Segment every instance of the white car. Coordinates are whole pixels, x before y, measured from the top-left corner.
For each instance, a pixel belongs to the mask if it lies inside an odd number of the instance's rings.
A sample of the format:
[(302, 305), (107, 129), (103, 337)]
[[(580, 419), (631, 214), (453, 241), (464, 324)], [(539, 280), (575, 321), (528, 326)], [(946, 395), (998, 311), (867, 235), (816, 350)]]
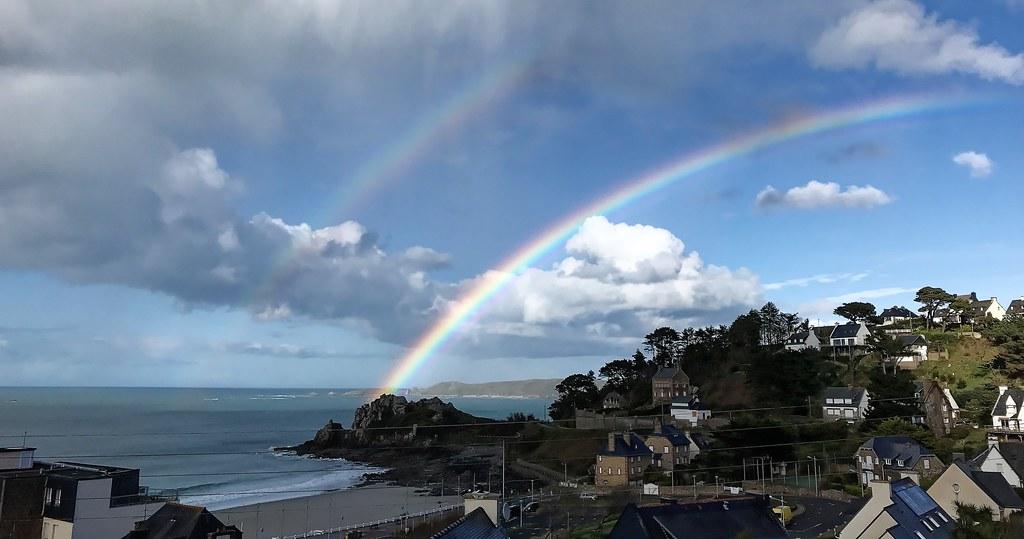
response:
[(580, 499), (591, 500), (595, 500), (598, 498), (597, 494), (593, 493), (588, 493), (584, 492), (586, 493), (581, 493), (579, 497)]

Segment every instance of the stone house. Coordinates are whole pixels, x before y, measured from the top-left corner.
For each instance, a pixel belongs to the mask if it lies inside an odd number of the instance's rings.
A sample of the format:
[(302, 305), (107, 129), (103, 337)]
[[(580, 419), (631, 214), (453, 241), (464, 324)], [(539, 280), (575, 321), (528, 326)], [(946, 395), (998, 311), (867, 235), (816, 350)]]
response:
[(652, 396), (654, 404), (670, 404), (674, 398), (687, 395), (691, 393), (690, 380), (688, 376), (681, 368), (673, 366), (674, 367), (660, 367), (652, 378)]
[(654, 432), (646, 437), (646, 444), (652, 453), (653, 467), (670, 471), (677, 465), (687, 464), (700, 452), (697, 444), (690, 440), (688, 436), (673, 425), (667, 424), (663, 425), (659, 423), (655, 425)]
[(612, 391), (606, 395), (602, 401), (602, 409), (617, 409), (622, 407), (623, 398), (618, 392)]
[(920, 395), (921, 404), (925, 412), (925, 423), (936, 436), (943, 436), (949, 433), (960, 421), (960, 409), (956, 401), (948, 388), (942, 387), (937, 381), (924, 381), (921, 386)]
[(860, 446), (854, 456), (861, 482), (864, 486), (875, 480), (885, 480), (892, 481), (907, 477), (925, 478), (938, 476), (945, 467), (941, 460), (931, 451), (912, 438), (905, 436), (873, 437)]
[(632, 432), (620, 433), (614, 432), (608, 434), (607, 445), (597, 452), (595, 466), (595, 486), (603, 487), (641, 486), (643, 482), (643, 474), (652, 465), (653, 459), (652, 452), (640, 436)]

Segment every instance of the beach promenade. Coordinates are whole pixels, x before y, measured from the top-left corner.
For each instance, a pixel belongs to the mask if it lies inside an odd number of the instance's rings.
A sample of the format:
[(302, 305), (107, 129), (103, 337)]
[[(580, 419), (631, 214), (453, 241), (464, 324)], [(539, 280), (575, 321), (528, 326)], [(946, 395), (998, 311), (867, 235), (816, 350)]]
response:
[(412, 514), (449, 505), (463, 503), (460, 496), (427, 496), (416, 494), (414, 487), (387, 487), (380, 485), (371, 485), (366, 487), (337, 491), (314, 496), (248, 505), (217, 511), (213, 513), (226, 524), (236, 525), (243, 531), (246, 539), (268, 539), (290, 536), (313, 530), (324, 530), (385, 519), (406, 514)]

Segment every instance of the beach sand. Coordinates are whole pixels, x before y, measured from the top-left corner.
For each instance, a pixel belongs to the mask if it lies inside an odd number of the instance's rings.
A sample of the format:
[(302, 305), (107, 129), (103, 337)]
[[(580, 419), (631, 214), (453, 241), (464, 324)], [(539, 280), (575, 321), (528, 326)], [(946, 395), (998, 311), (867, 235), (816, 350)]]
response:
[(369, 485), (365, 487), (349, 489), (312, 496), (250, 505), (214, 511), (215, 515), (226, 524), (238, 526), (244, 533), (245, 539), (268, 539), (298, 534), (312, 530), (323, 530), (399, 516), (404, 513), (410, 514), (447, 505), (463, 503), (460, 496), (427, 496), (416, 494), (414, 488), (397, 486)]

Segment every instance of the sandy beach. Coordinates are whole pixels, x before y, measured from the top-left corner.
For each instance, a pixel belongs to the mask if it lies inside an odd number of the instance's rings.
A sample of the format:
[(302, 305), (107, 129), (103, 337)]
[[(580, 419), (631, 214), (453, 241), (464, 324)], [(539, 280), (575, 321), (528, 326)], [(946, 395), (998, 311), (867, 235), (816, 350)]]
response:
[(460, 496), (427, 496), (416, 494), (414, 488), (396, 486), (370, 485), (365, 487), (356, 488), (307, 497), (249, 505), (215, 511), (215, 515), (226, 524), (233, 524), (243, 530), (245, 539), (269, 539), (297, 534), (312, 530), (324, 530), (398, 516), (404, 513), (411, 514), (443, 506), (463, 503)]

